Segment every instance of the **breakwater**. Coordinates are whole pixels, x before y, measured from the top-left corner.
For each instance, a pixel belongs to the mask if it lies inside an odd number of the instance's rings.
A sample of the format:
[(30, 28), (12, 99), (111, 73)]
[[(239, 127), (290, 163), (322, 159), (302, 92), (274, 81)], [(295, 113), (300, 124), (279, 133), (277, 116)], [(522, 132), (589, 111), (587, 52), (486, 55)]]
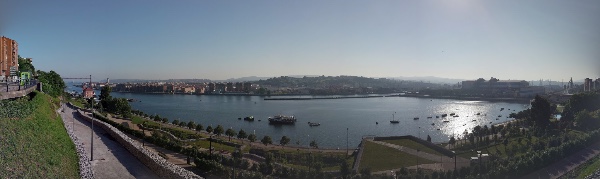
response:
[(357, 98), (371, 98), (386, 97), (382, 95), (377, 95), (379, 96), (340, 96), (322, 97), (286, 97), (268, 98), (264, 98), (264, 100), (311, 100), (328, 99), (338, 99)]

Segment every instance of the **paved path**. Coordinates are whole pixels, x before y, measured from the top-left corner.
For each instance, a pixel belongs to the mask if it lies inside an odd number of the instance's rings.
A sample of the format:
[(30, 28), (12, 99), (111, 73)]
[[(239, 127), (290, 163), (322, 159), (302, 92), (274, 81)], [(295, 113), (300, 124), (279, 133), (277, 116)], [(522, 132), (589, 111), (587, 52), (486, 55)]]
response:
[[(156, 174), (143, 164), (134, 156), (130, 153), (101, 128), (95, 126), (94, 131), (94, 159), (91, 163), (95, 178), (159, 178)], [(91, 128), (91, 123), (76, 115), (76, 111), (65, 106), (64, 111), (61, 115), (64, 123), (69, 126), (67, 130), (72, 130), (73, 122), (75, 127), (75, 134), (83, 144), (87, 155), (90, 156), (91, 136), (90, 132)]]
[(559, 161), (549, 166), (527, 175), (520, 178), (526, 179), (541, 178), (550, 178), (552, 179), (557, 178), (572, 170), (595, 156), (600, 154), (600, 141), (580, 151), (575, 153), (570, 156)]

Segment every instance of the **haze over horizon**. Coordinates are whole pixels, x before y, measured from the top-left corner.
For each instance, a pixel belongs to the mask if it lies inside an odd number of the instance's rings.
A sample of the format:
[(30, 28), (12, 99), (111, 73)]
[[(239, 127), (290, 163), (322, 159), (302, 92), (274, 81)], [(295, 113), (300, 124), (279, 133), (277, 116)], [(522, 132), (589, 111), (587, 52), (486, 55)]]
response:
[(8, 0), (0, 3), (0, 34), (19, 42), (19, 55), (33, 58), (34, 64), (39, 70), (53, 70), (65, 77), (85, 77), (91, 74), (99, 79), (211, 79), (220, 80), (250, 76), (267, 77), (299, 74), (332, 76), (347, 75), (371, 77), (430, 76), (458, 79), (491, 78), (529, 80), (549, 79), (557, 81), (580, 80), (587, 77), (600, 78), (600, 10), (600, 1), (589, 0), (572, 2), (568, 1), (452, 1), (173, 1), (64, 1)]

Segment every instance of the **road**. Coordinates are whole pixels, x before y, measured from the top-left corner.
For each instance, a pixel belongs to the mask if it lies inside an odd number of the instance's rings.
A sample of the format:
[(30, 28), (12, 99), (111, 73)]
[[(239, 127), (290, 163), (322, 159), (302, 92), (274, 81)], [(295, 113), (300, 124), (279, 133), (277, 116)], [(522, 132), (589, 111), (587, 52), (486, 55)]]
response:
[[(94, 127), (94, 151), (93, 160), (91, 163), (95, 178), (159, 178), (155, 173), (143, 164), (134, 156), (130, 153), (105, 131), (98, 127)], [(85, 155), (90, 156), (91, 136), (91, 123), (83, 119), (77, 115), (75, 110), (65, 106), (64, 111), (61, 114), (63, 121), (68, 126), (68, 130), (72, 130), (73, 123), (75, 127), (74, 133), (79, 139), (83, 143), (86, 153)]]

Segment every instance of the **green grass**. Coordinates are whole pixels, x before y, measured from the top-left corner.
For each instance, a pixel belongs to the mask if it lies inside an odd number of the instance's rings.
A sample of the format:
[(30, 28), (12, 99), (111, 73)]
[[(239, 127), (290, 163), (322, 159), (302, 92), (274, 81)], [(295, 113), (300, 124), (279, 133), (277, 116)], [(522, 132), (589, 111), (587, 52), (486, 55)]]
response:
[[(231, 153), (235, 151), (235, 148), (231, 146), (226, 145), (215, 142), (212, 142), (212, 147), (214, 147), (216, 151), (217, 150), (225, 150)], [(201, 148), (209, 149), (210, 143), (208, 140), (196, 140), (198, 141), (186, 143), (189, 145), (195, 146)]]
[[(371, 168), (372, 171), (381, 171), (386, 170), (395, 169), (417, 165), (417, 160), (416, 156), (397, 150), (393, 148), (381, 145), (371, 142), (365, 142), (364, 150), (361, 158), (359, 170), (366, 168)], [(419, 164), (426, 164), (433, 163), (435, 162), (423, 158), (419, 158), (418, 161)]]
[(396, 139), (394, 140), (382, 140), (382, 142), (385, 142), (397, 145), (406, 147), (417, 150), (417, 149), (423, 152), (430, 153), (428, 154), (442, 155), (444, 155), (426, 146), (409, 139)]
[(84, 102), (82, 99), (77, 99), (79, 98), (74, 99), (68, 98), (68, 102), (70, 102), (75, 106), (80, 107), (78, 108), (83, 108), (85, 107)]
[(590, 175), (596, 171), (600, 168), (600, 155), (597, 155), (597, 156), (590, 160), (594, 161), (589, 163), (591, 164), (583, 164), (586, 165), (581, 167), (583, 168), (578, 169), (577, 168), (579, 175), (575, 178), (582, 179)]
[(9, 119), (0, 119), (0, 178), (79, 178), (78, 158), (74, 145), (68, 136), (65, 130), (61, 119), (55, 112), (58, 105), (58, 100), (42, 93), (34, 92), (36, 95), (30, 102), (37, 108), (34, 113), (25, 118)]

